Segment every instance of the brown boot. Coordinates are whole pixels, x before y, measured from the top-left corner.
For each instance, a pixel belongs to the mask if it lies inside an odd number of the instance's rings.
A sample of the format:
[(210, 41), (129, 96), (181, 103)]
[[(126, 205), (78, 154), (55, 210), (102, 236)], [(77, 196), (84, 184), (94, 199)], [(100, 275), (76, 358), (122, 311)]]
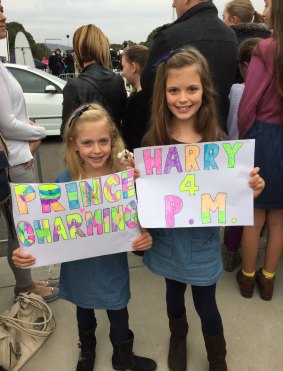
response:
[(272, 298), (274, 287), (274, 285), (275, 277), (271, 279), (264, 276), (262, 272), (262, 268), (257, 271), (256, 272), (255, 278), (256, 282), (258, 285), (260, 293), (261, 298), (266, 301), (270, 301)]
[(239, 285), (241, 293), (242, 296), (246, 298), (251, 298), (253, 295), (254, 284), (255, 278), (253, 277), (248, 277), (243, 274), (242, 269), (240, 269), (237, 274), (236, 277), (236, 279)]
[(203, 334), (206, 348), (207, 352), (207, 357), (209, 364), (209, 371), (227, 371), (227, 365), (225, 360), (226, 356), (226, 344), (225, 339), (223, 333), (222, 334), (215, 336), (210, 336)]
[(171, 371), (187, 371), (187, 348), (186, 341), (188, 330), (188, 325), (185, 311), (184, 314), (179, 318), (174, 318), (169, 312), (168, 314), (169, 322), (169, 326), (171, 334), (169, 347), (168, 360), (168, 366)]

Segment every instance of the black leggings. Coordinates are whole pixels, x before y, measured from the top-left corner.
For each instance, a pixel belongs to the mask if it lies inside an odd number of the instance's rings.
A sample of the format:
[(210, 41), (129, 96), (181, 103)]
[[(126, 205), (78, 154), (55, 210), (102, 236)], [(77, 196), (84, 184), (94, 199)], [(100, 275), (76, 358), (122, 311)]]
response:
[[(122, 343), (128, 339), (129, 335), (129, 326), (128, 321), (129, 319), (127, 307), (120, 310), (107, 310), (107, 314), (110, 322), (110, 338), (113, 343), (118, 344)], [(97, 322), (96, 321), (95, 313), (93, 309), (87, 309), (77, 306), (77, 312), (76, 310), (78, 326), (79, 331), (87, 332), (91, 330), (96, 327)]]
[[(215, 336), (222, 333), (223, 329), (221, 317), (217, 307), (215, 295), (216, 291), (216, 284), (209, 286), (191, 286), (194, 305), (201, 321), (202, 329), (203, 333), (210, 336)], [(185, 297), (184, 297), (187, 286), (187, 284), (165, 278), (167, 290), (166, 293), (167, 310), (173, 317), (180, 318), (185, 311)]]

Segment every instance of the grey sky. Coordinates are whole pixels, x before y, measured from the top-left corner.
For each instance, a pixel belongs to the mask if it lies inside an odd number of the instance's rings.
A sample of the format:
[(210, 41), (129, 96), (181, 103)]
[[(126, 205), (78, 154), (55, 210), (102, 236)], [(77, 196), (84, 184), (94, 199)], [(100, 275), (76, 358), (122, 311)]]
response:
[[(36, 42), (44, 42), (48, 38), (59, 38), (58, 43), (67, 45), (67, 40), (66, 35), (70, 34), (69, 43), (71, 44), (73, 32), (80, 26), (87, 23), (94, 23), (107, 35), (111, 43), (121, 43), (125, 40), (131, 40), (135, 42), (145, 41), (149, 33), (158, 26), (172, 22), (173, 17), (172, 0), (60, 0), (2, 0), (6, 16), (8, 21), (16, 21), (23, 24), (26, 30), (31, 33)], [(214, 0), (220, 16), (222, 18), (223, 6), (230, 0)], [(253, 5), (257, 11), (263, 12), (264, 0), (253, 0)]]

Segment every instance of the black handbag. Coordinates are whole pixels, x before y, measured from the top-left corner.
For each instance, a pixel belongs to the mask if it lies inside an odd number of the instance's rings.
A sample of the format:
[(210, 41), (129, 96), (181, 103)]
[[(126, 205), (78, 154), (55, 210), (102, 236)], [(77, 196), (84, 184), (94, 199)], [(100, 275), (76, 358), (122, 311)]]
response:
[(0, 133), (0, 204), (4, 203), (8, 199), (10, 194), (9, 178), (8, 167), (9, 169), (8, 154), (8, 150), (4, 139)]

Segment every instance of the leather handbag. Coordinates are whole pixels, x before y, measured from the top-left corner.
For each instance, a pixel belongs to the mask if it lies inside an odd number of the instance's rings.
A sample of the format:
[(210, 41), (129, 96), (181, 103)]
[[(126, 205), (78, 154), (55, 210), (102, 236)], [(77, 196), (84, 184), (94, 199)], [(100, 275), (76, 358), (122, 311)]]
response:
[(51, 309), (40, 296), (33, 293), (20, 293), (13, 305), (12, 305), (0, 315), (0, 369), (8, 370), (19, 371), (26, 363), (44, 343), (55, 330), (56, 324)]

